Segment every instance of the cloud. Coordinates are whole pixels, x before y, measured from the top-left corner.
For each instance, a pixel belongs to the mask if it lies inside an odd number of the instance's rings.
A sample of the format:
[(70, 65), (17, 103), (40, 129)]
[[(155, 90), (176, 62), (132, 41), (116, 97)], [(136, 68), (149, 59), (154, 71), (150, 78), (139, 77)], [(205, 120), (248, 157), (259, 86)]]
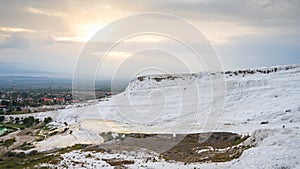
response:
[(36, 8), (32, 7), (29, 7), (25, 8), (25, 11), (36, 14), (46, 15), (49, 16), (62, 17), (66, 16), (66, 15), (60, 12), (52, 10), (46, 9)]
[[(68, 31), (68, 27), (66, 26), (65, 15), (65, 10), (62, 10), (62, 8), (57, 8), (49, 3), (44, 1), (44, 2), (41, 1), (39, 2), (31, 0), (25, 1), (9, 1), (5, 0), (1, 1), (0, 10), (0, 17), (1, 23), (0, 27), (9, 28), (21, 28), (24, 30), (17, 30), (7, 29), (4, 31), (26, 31), (30, 30), (36, 32), (43, 32), (49, 34), (53, 32), (64, 32)], [(55, 2), (50, 2), (53, 3)]]
[(241, 24), (246, 26), (279, 28), (286, 27), (300, 27), (300, 1), (296, 0), (283, 1), (279, 0), (246, 0), (242, 1), (238, 0), (228, 0), (224, 1), (214, 0), (167, 0), (163, 1), (157, 0), (148, 1), (132, 0), (124, 0), (120, 2), (112, 1), (111, 0), (112, 6), (122, 9), (129, 9), (135, 12), (141, 12), (150, 11), (171, 13), (187, 19), (194, 22), (229, 22)]
[(0, 42), (0, 48), (4, 48), (17, 49), (25, 49), (29, 48), (30, 44), (29, 40), (22, 36), (15, 34), (12, 35), (4, 40), (1, 44)]
[(81, 37), (54, 37), (52, 40), (55, 42), (86, 42), (86, 40), (84, 39), (79, 38)]
[[(269, 65), (283, 63), (299, 63), (300, 48), (299, 44), (300, 32), (300, 0), (294, 0), (283, 1), (279, 0), (228, 0), (224, 1), (214, 0), (141, 0), (103, 1), (93, 0), (89, 1), (71, 0), (36, 1), (36, 0), (19, 1), (3, 0), (0, 6), (0, 18), (1, 22), (0, 33), (0, 58), (13, 62), (17, 61), (21, 63), (31, 62), (52, 67), (56, 67), (62, 70), (72, 66), (84, 45), (84, 41), (88, 40), (94, 32), (104, 25), (123, 17), (142, 12), (158, 12), (174, 14), (185, 19), (197, 27), (216, 47), (219, 53), (224, 59), (229, 69), (237, 67), (253, 67), (259, 65)], [(171, 48), (172, 44), (168, 40), (150, 37), (142, 37), (129, 40), (128, 45), (124, 50), (133, 51), (140, 47), (154, 44), (161, 48), (167, 48), (184, 58), (186, 53), (176, 48)], [(156, 26), (160, 26), (162, 22), (173, 22), (162, 19), (158, 19)], [(166, 25), (165, 29), (170, 30), (174, 28)], [(122, 57), (124, 53), (112, 53)], [(17, 50), (7, 50), (3, 48), (15, 49)], [(193, 35), (191, 41), (196, 39)], [(136, 26), (140, 26), (138, 21)]]
[(32, 32), (30, 33), (35, 32), (33, 30), (20, 28), (8, 27), (0, 27), (0, 32), (8, 33), (23, 32)]
[(247, 36), (244, 35), (236, 36), (231, 39), (231, 43), (224, 45), (217, 45), (215, 46), (223, 61), (225, 69), (229, 69), (248, 68), (270, 66), (279, 65), (300, 63), (300, 56), (299, 58), (300, 50), (300, 45), (299, 41), (300, 35), (292, 33), (290, 34), (268, 34), (264, 36), (257, 35)]

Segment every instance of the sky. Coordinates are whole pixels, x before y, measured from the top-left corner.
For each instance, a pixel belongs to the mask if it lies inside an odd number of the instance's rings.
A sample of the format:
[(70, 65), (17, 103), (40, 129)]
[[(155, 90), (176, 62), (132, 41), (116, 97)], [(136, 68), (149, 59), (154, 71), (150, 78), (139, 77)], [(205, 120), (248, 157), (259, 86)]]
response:
[[(0, 62), (25, 66), (40, 70), (60, 73), (70, 77), (76, 68), (78, 57), (82, 55), (88, 41), (99, 31), (120, 19), (146, 12), (158, 12), (165, 13), (180, 17), (197, 28), (210, 42), (220, 58), (223, 69), (245, 69), (259, 67), (300, 63), (300, 1), (296, 0), (174, 0), (124, 0), (120, 1), (98, 0), (87, 1), (83, 0), (54, 0), (50, 1), (30, 0), (1, 0), (0, 5)], [(120, 77), (136, 75), (150, 70), (150, 74), (154, 71), (173, 73), (195, 72), (203, 70), (202, 66), (191, 59), (190, 53), (176, 42), (168, 37), (155, 35), (143, 35), (126, 39), (126, 43), (120, 44), (117, 49), (110, 54), (99, 69), (98, 73), (102, 77), (108, 77), (117, 72)], [(155, 25), (173, 22), (163, 17), (155, 19)], [(122, 31), (127, 32), (126, 27), (121, 27)], [(190, 37), (193, 42), (198, 37)], [(169, 26), (164, 29), (174, 29)], [(135, 26), (139, 27), (138, 21)], [(184, 26), (179, 29), (185, 30)], [(153, 70), (147, 69), (152, 66)]]

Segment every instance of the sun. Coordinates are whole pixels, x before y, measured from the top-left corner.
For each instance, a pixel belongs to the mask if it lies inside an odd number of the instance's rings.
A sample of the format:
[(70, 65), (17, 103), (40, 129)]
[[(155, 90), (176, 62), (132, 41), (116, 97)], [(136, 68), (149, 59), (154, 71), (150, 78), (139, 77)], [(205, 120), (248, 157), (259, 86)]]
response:
[(77, 36), (77, 40), (82, 42), (86, 42), (92, 38), (95, 34), (105, 26), (105, 24), (81, 24), (83, 25), (79, 25), (76, 30), (75, 33)]

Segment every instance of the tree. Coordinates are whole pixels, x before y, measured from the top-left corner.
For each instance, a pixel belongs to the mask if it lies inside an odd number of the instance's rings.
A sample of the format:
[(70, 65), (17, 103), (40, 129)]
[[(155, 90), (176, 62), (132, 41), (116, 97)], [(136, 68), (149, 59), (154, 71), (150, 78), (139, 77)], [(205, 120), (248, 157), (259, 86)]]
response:
[(0, 116), (0, 122), (3, 122), (5, 120), (5, 116)]
[(35, 124), (38, 124), (40, 122), (38, 118), (36, 119), (35, 120)]
[(20, 118), (18, 117), (15, 118), (15, 123), (19, 124), (18, 123), (20, 122)]
[(52, 119), (51, 117), (48, 117), (44, 119), (44, 123), (48, 124), (49, 123), (53, 120)]
[(28, 116), (30, 117), (25, 118), (22, 120), (23, 124), (27, 126), (28, 127), (33, 125), (35, 120), (33, 116)]
[(22, 111), (21, 107), (18, 106), (16, 109), (16, 111)]
[(11, 116), (8, 118), (10, 119), (10, 123), (13, 123), (14, 122), (14, 118)]
[(15, 138), (13, 138), (11, 139), (5, 140), (3, 145), (8, 149), (8, 147), (9, 147), (15, 142), (16, 142)]

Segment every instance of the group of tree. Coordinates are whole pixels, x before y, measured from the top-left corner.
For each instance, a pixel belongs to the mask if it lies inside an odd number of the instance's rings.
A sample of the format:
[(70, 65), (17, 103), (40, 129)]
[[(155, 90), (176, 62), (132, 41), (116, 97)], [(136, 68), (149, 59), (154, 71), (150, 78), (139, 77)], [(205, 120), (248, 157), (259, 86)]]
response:
[[(35, 118), (32, 116), (27, 117), (23, 118), (18, 117), (12, 118), (14, 117), (10, 116), (10, 120), (9, 123), (23, 124), (24, 125), (27, 127), (29, 127), (40, 123), (40, 122), (39, 118)], [(51, 121), (52, 123), (52, 119), (51, 117), (47, 117), (45, 118), (44, 118), (43, 122), (46, 124), (50, 123)], [(0, 123), (4, 122), (5, 118), (5, 116), (0, 116)]]

